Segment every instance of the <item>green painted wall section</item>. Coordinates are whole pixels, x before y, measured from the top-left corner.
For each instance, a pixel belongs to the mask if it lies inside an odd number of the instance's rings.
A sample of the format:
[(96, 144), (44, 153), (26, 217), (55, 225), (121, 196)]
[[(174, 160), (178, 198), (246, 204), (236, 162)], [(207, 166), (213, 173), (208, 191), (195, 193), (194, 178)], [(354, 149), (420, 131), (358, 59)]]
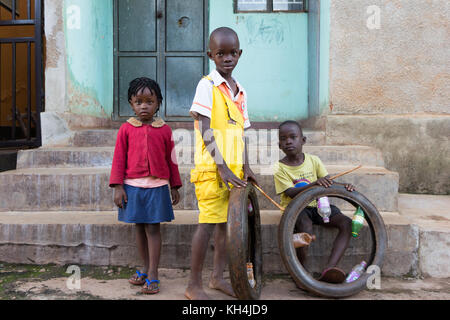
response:
[[(227, 26), (234, 29), (238, 33), (243, 51), (243, 55), (233, 74), (238, 81), (243, 85), (248, 94), (248, 103), (250, 121), (281, 121), (289, 119), (302, 119), (308, 117), (308, 49), (307, 45), (308, 27), (308, 17), (306, 13), (242, 13), (234, 14), (233, 9), (233, 1), (211, 0), (210, 5), (209, 25), (210, 32), (221, 26)], [(210, 63), (211, 71), (215, 68), (214, 63)]]
[(106, 118), (110, 118), (113, 111), (113, 6), (113, 0), (65, 0), (64, 7), (67, 65), (67, 77), (68, 103), (69, 111), (73, 113)]

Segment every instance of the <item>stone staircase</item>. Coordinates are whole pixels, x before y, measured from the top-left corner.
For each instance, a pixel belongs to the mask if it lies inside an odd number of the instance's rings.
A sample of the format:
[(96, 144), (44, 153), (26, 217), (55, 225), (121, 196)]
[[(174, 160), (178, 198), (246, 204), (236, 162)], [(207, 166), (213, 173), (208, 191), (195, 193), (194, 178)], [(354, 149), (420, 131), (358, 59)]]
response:
[[(19, 151), (16, 170), (0, 173), (0, 229), (0, 261), (19, 263), (44, 263), (114, 265), (130, 265), (139, 264), (132, 226), (118, 222), (116, 210), (113, 203), (113, 193), (108, 184), (117, 130), (81, 130), (76, 132), (67, 146), (55, 147), (42, 147), (38, 149)], [(304, 130), (307, 141), (303, 151), (320, 156), (331, 175), (362, 165), (364, 167), (337, 180), (354, 184), (360, 192), (370, 199), (384, 216), (396, 216), (398, 208), (398, 174), (385, 169), (381, 152), (373, 148), (364, 146), (340, 146), (326, 145), (324, 132)], [(163, 248), (161, 260), (161, 267), (189, 268), (190, 258), (190, 244), (197, 221), (197, 208), (194, 187), (190, 182), (190, 170), (193, 166), (193, 131), (178, 128), (174, 133), (177, 155), (183, 187), (180, 191), (182, 199), (175, 209), (176, 221), (163, 225)], [(278, 147), (277, 131), (252, 130), (247, 133), (250, 141), (250, 162), (262, 188), (272, 197), (279, 201), (275, 193), (271, 165), (281, 157)], [(280, 214), (266, 198), (259, 196), (263, 227), (264, 271), (279, 273), (286, 272), (279, 256), (277, 241), (277, 226)], [(370, 240), (366, 238), (353, 240), (342, 263), (343, 268), (351, 268), (356, 260), (368, 254), (366, 248)], [(328, 240), (311, 248), (311, 254), (317, 258), (317, 266), (326, 259), (334, 234), (316, 228), (317, 235)], [(394, 258), (399, 251), (402, 255), (407, 254), (394, 246), (391, 250)], [(212, 253), (209, 249), (206, 266), (210, 266)], [(341, 209), (352, 210), (348, 204), (340, 203)], [(398, 270), (389, 269), (390, 274), (399, 274)], [(350, 216), (352, 211), (345, 211)]]

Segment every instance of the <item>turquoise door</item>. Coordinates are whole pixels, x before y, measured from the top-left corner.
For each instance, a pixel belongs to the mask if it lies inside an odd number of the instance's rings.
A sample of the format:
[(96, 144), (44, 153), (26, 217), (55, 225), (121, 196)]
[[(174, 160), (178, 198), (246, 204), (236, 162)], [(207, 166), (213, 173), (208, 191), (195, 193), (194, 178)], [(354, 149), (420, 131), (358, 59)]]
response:
[(174, 120), (178, 121), (189, 120), (189, 110), (195, 93), (196, 85), (203, 75), (208, 73), (208, 65), (206, 52), (208, 29), (208, 0), (115, 0), (114, 10), (115, 38), (114, 50), (115, 62), (115, 94), (114, 119), (119, 120), (128, 118), (134, 114), (127, 101), (127, 92), (129, 83), (133, 78), (145, 76), (156, 80), (160, 85), (164, 99), (159, 114), (166, 120)]

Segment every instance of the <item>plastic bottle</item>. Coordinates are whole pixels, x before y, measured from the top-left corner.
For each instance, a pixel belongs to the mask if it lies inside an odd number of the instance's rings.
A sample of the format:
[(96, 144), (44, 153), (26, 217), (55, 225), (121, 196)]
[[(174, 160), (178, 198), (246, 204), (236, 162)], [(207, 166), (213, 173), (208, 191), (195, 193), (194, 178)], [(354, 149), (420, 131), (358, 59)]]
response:
[(253, 208), (252, 203), (251, 201), (248, 201), (248, 213), (252, 213), (253, 212)]
[(318, 199), (318, 211), (319, 215), (323, 218), (324, 223), (329, 223), (329, 218), (331, 214), (331, 208), (330, 206), (328, 197), (322, 197)]
[(353, 216), (352, 221), (352, 233), (353, 237), (357, 237), (360, 231), (364, 224), (364, 213), (360, 207), (358, 207)]
[(295, 233), (297, 234), (293, 234), (293, 239), (294, 247), (297, 248), (308, 246), (311, 242), (316, 240), (316, 239), (315, 235), (311, 235), (307, 233)]
[(253, 264), (250, 262), (248, 262), (247, 265), (247, 271), (248, 281), (252, 289), (253, 288), (254, 288), (256, 284), (256, 282), (254, 278), (253, 268)]
[(345, 281), (347, 283), (353, 282), (354, 281), (358, 279), (364, 272), (366, 267), (367, 267), (367, 263), (364, 261), (361, 262), (361, 263), (353, 267), (352, 271), (350, 272)]

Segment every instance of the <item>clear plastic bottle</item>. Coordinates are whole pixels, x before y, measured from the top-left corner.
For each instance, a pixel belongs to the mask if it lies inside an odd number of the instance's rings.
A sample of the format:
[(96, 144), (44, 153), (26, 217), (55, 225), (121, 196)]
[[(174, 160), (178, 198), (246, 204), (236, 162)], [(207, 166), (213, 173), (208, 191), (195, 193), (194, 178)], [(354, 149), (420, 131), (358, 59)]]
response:
[(295, 233), (297, 234), (293, 234), (293, 239), (294, 247), (297, 248), (298, 248), (310, 245), (310, 243), (316, 239), (315, 235), (311, 235), (307, 233)]
[(254, 278), (253, 265), (251, 262), (248, 262), (247, 265), (247, 271), (248, 281), (252, 289), (253, 288), (254, 288), (256, 284), (256, 282)]
[(356, 280), (365, 272), (365, 268), (367, 267), (367, 263), (364, 261), (361, 262), (361, 263), (353, 267), (352, 271), (350, 272), (345, 281), (347, 284)]
[(324, 223), (329, 223), (329, 218), (331, 214), (331, 208), (330, 206), (328, 197), (322, 197), (318, 199), (318, 205), (317, 203), (318, 208), (318, 212), (319, 214), (323, 219)]

